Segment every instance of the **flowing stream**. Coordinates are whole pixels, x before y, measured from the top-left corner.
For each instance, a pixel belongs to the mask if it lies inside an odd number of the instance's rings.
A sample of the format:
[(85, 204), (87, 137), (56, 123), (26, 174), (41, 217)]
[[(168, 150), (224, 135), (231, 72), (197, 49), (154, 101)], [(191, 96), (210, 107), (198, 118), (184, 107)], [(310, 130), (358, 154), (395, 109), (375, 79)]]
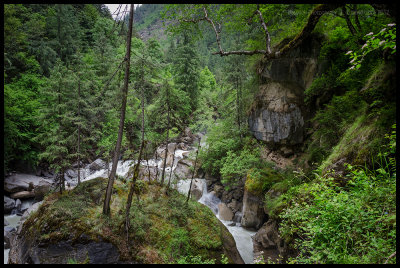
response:
[[(220, 219), (218, 211), (218, 205), (222, 201), (212, 193), (208, 193), (205, 179), (195, 178), (196, 182), (202, 184), (203, 193), (201, 197), (198, 201), (211, 209), (216, 216), (227, 228), (232, 235), (236, 243), (237, 248), (242, 258), (246, 264), (253, 263), (253, 248), (252, 237), (256, 232), (247, 230), (239, 225), (241, 224), (230, 221), (225, 221)], [(108, 177), (108, 172), (111, 171), (112, 163), (108, 163), (109, 170), (101, 169), (94, 172), (85, 167), (81, 169), (82, 182), (93, 179), (97, 177)], [(119, 161), (118, 164), (116, 174), (120, 176), (126, 176), (131, 166), (138, 161), (127, 160), (125, 161)], [(172, 181), (172, 185), (180, 192), (185, 195), (187, 195), (190, 185), (190, 179), (185, 180)], [(9, 222), (9, 226), (13, 226), (17, 228), (21, 216), (13, 215), (5, 215), (4, 218)], [(182, 153), (191, 152), (177, 149), (175, 152), (175, 159), (172, 168), (173, 172), (177, 166), (178, 161), (184, 157)], [(157, 167), (158, 169), (162, 169), (163, 161), (161, 158), (156, 161), (152, 159), (148, 161), (148, 167)], [(67, 189), (71, 189), (75, 187), (77, 183), (77, 177), (73, 177), (65, 181), (70, 185)], [(4, 249), (4, 257), (5, 265), (8, 261), (8, 257), (9, 249)], [(166, 167), (166, 178), (168, 178), (171, 171), (171, 167)], [(22, 205), (28, 207), (32, 205), (32, 202), (23, 201)], [(147, 167), (147, 161), (141, 161), (141, 165)], [(203, 148), (206, 144), (202, 139), (202, 146)], [(169, 180), (165, 180), (166, 184)]]

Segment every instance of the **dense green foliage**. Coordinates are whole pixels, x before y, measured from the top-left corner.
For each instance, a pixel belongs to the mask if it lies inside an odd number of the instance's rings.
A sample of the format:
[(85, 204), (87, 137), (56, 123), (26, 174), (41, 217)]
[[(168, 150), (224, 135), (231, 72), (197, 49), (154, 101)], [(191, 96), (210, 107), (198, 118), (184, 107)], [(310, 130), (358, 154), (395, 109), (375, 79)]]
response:
[[(265, 49), (266, 37), (256, 10), (260, 11), (267, 25), (273, 48), (299, 35), (315, 5), (281, 4), (196, 4), (164, 5), (144, 4), (136, 9), (131, 52), (131, 64), (122, 149), (122, 159), (137, 159), (141, 138), (141, 101), (144, 101), (145, 153), (152, 154), (168, 135), (170, 141), (182, 134), (187, 126), (194, 132), (206, 134), (206, 145), (200, 149), (199, 160), (202, 170), (215, 177), (229, 191), (244, 181), (246, 190), (262, 198), (270, 219), (278, 222), (281, 235), (296, 254), (285, 260), (291, 263), (384, 263), (396, 249), (396, 144), (394, 127), (396, 123), (396, 26), (394, 17), (369, 4), (346, 4), (322, 16), (313, 30), (322, 37), (318, 63), (322, 70), (303, 94), (308, 120), (304, 143), (296, 147), (290, 163), (282, 168), (266, 160), (266, 153), (276, 149), (255, 139), (248, 129), (247, 119), (262, 82), (257, 73), (263, 54), (221, 56), (211, 54), (219, 50), (213, 26), (206, 20), (182, 22), (202, 18), (205, 10), (217, 27), (223, 51)], [(85, 162), (98, 158), (111, 161), (116, 143), (121, 105), (127, 22), (127, 13), (114, 22), (108, 9), (103, 4), (5, 4), (4, 10), (4, 172), (28, 165), (34, 168), (43, 166), (61, 174), (80, 158)], [(55, 202), (48, 208), (50, 216), (30, 225), (42, 228), (46, 221), (53, 229), (41, 235), (43, 242), (69, 235), (70, 228), (106, 237), (111, 229), (121, 252), (146, 263), (211, 263), (228, 261), (220, 254), (221, 242), (215, 235), (220, 231), (211, 212), (194, 202), (185, 205), (184, 199), (176, 192), (160, 197), (160, 186), (141, 182), (136, 187), (141, 190), (131, 208), (130, 219), (133, 230), (129, 237), (140, 245), (132, 252), (124, 246), (124, 210), (128, 185), (118, 180), (115, 186), (112, 220), (101, 215), (99, 201), (103, 193), (95, 184), (105, 184), (101, 179), (79, 185), (70, 196), (53, 194), (45, 202)]]

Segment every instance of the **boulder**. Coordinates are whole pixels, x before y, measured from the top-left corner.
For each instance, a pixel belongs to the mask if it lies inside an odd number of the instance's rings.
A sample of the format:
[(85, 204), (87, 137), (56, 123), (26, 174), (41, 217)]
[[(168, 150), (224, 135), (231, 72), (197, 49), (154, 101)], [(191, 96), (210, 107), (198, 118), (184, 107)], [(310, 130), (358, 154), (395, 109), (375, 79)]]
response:
[(20, 211), (21, 209), (22, 203), (20, 199), (17, 199), (15, 203), (15, 208)]
[(222, 220), (227, 221), (231, 221), (233, 219), (234, 215), (231, 209), (224, 203), (220, 203), (219, 205), (218, 203), (219, 218)]
[(266, 214), (264, 213), (262, 199), (246, 190), (244, 191), (243, 202), (243, 216), (241, 220), (241, 225), (246, 228), (253, 229), (259, 229), (262, 225), (263, 224), (266, 217)]
[(12, 193), (10, 196), (11, 198), (16, 199), (22, 199), (31, 198), (35, 196), (35, 195), (34, 191), (19, 191), (21, 192)]
[(176, 167), (173, 172), (175, 175), (177, 177), (181, 179), (188, 178), (190, 179), (192, 176), (192, 169), (191, 171), (190, 167), (194, 166), (194, 161), (189, 159), (180, 159), (178, 162)]
[(201, 179), (193, 179), (191, 190), (191, 195), (193, 196), (198, 200), (202, 197), (203, 193), (204, 185), (205, 181)]
[(232, 202), (228, 203), (227, 206), (231, 209), (233, 213), (237, 213), (236, 212), (241, 210), (242, 206), (242, 203), (237, 201), (236, 199), (232, 199)]
[(34, 192), (35, 200), (39, 201), (43, 200), (44, 196), (52, 189), (52, 185), (51, 185), (46, 182), (42, 181), (34, 188)]
[(9, 213), (14, 209), (15, 205), (15, 200), (10, 198), (6, 196), (4, 196), (4, 213)]
[(221, 199), (222, 195), (224, 191), (224, 187), (222, 185), (216, 184), (215, 183), (214, 188), (213, 190), (216, 196)]
[(53, 182), (52, 180), (37, 176), (29, 174), (26, 174), (16, 173), (4, 179), (4, 189), (5, 191), (10, 193), (14, 193), (22, 191), (29, 191), (33, 189), (35, 187), (41, 182), (45, 183), (46, 182), (51, 185)]
[(97, 171), (101, 169), (105, 169), (106, 167), (106, 162), (99, 158), (94, 161), (88, 166), (90, 170), (95, 171)]
[(255, 257), (259, 256), (263, 256), (264, 260), (270, 260), (274, 262), (284, 262), (287, 257), (295, 255), (296, 253), (289, 250), (287, 245), (285, 241), (280, 236), (277, 222), (273, 219), (269, 219), (256, 233), (253, 238), (253, 248)]

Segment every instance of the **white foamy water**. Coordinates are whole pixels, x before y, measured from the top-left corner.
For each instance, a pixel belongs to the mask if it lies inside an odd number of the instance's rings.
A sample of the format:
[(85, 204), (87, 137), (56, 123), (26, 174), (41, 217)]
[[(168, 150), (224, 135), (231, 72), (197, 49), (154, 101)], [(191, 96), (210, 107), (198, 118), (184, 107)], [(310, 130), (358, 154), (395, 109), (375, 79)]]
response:
[[(238, 224), (231, 221), (225, 221), (220, 219), (219, 215), (218, 206), (222, 201), (212, 193), (208, 193), (207, 190), (206, 184), (204, 181), (203, 189), (203, 193), (202, 197), (197, 201), (203, 204), (210, 208), (219, 220), (226, 226), (228, 230), (232, 235), (236, 243), (236, 246), (245, 264), (252, 264), (254, 256), (253, 249), (253, 243), (252, 238), (257, 232), (247, 230)], [(183, 180), (180, 180), (177, 185), (180, 192), (187, 194), (189, 189), (190, 184), (190, 180), (181, 181)]]

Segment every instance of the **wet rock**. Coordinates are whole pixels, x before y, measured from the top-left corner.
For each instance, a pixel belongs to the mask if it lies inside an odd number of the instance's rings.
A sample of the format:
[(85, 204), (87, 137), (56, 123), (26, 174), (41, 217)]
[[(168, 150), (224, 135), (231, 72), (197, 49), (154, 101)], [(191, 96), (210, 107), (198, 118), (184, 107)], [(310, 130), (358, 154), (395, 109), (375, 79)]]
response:
[[(33, 205), (24, 212), (20, 220), (22, 222), (26, 220), (29, 216), (31, 214), (36, 211), (43, 202), (43, 201), (35, 203)], [(22, 227), (22, 224), (21, 225)]]
[(5, 191), (10, 193), (14, 193), (22, 191), (29, 191), (31, 190), (35, 187), (41, 182), (46, 183), (46, 182), (51, 185), (53, 182), (52, 180), (46, 179), (42, 177), (34, 176), (36, 175), (26, 174), (17, 173), (5, 178), (4, 185), (4, 189)]
[(194, 161), (189, 159), (180, 159), (178, 162), (176, 167), (174, 171), (175, 176), (181, 179), (190, 178), (192, 177), (192, 172), (191, 167), (194, 166)]
[(4, 196), (4, 213), (9, 213), (14, 209), (15, 205), (15, 200), (6, 196)]
[(242, 206), (242, 203), (237, 201), (236, 199), (232, 199), (232, 202), (228, 203), (227, 206), (231, 209), (233, 213), (237, 213), (236, 212), (241, 210)]
[(39, 182), (39, 183), (34, 189), (34, 193), (35, 199), (36, 201), (40, 201), (43, 200), (44, 196), (52, 189), (52, 185), (49, 184), (45, 182)]
[(97, 171), (101, 169), (105, 169), (106, 167), (106, 162), (101, 159), (97, 159), (89, 165), (89, 169), (95, 171)]
[(263, 209), (262, 199), (259, 197), (250, 193), (249, 191), (245, 190), (243, 200), (243, 216), (241, 220), (241, 225), (244, 227), (252, 229), (256, 229), (256, 230), (260, 228), (264, 222), (266, 216)]
[(199, 200), (202, 196), (203, 195), (204, 183), (205, 183), (204, 180), (197, 179), (193, 179), (191, 190), (191, 195), (197, 199), (195, 200)]
[(6, 226), (4, 228), (4, 249), (6, 249), (10, 248), (10, 242), (12, 238), (13, 234), (14, 236), (16, 232), (16, 229), (14, 227)]
[(237, 211), (234, 216), (233, 221), (239, 223), (240, 223), (242, 218), (243, 214), (241, 211)]
[(220, 219), (226, 221), (230, 221), (232, 220), (234, 215), (231, 209), (224, 203), (220, 203), (219, 205), (218, 203), (218, 207), (219, 215)]

